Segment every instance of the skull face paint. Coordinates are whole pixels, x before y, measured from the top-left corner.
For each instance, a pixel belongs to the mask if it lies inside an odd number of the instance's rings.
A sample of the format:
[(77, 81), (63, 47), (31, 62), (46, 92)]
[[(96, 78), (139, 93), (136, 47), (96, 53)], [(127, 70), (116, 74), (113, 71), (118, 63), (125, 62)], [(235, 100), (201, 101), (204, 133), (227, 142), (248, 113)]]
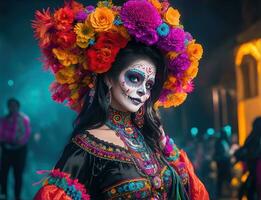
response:
[(112, 100), (111, 105), (115, 108), (122, 111), (137, 112), (140, 108), (150, 96), (153, 86), (155, 81), (156, 69), (155, 65), (150, 61), (141, 59), (135, 61), (128, 67), (121, 72), (119, 76), (117, 81), (113, 81), (111, 91), (112, 96)]

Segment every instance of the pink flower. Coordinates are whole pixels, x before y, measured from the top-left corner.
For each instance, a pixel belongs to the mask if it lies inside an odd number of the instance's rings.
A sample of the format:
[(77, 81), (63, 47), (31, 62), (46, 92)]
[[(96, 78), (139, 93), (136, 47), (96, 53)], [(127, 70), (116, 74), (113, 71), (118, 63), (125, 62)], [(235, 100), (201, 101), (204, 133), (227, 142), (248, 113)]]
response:
[(189, 59), (189, 57), (187, 53), (182, 53), (178, 55), (175, 59), (171, 60), (169, 60), (168, 65), (170, 70), (176, 75), (182, 74), (190, 65), (191, 63)]
[(158, 41), (158, 37), (156, 31), (157, 27), (162, 23), (161, 17), (160, 15), (154, 6), (150, 3), (144, 0), (130, 0), (123, 5), (120, 13), (121, 21), (122, 19), (124, 25), (127, 29), (130, 35), (134, 36), (136, 39), (146, 44), (151, 45), (157, 42)]
[(184, 45), (185, 37), (185, 31), (184, 33), (183, 29), (177, 28), (171, 28), (169, 34), (165, 37), (160, 38), (157, 44), (158, 47), (163, 50), (167, 52), (171, 51), (180, 52), (185, 50), (185, 43)]

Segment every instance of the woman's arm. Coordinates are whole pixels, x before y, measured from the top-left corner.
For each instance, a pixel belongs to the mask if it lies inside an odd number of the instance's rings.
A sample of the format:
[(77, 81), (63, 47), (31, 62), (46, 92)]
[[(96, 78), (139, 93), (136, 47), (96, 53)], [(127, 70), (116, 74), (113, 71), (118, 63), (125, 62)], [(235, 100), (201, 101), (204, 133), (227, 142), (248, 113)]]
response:
[(59, 200), (89, 200), (90, 198), (89, 192), (86, 187), (91, 179), (90, 169), (93, 163), (91, 161), (91, 155), (87, 152), (82, 149), (75, 144), (71, 142), (66, 147), (60, 159), (53, 170), (48, 171), (43, 173), (48, 173), (48, 177), (44, 180), (42, 186), (37, 193), (34, 198), (34, 200), (54, 200), (52, 199)]
[(161, 126), (160, 129), (162, 133), (162, 135), (160, 138), (160, 146), (162, 150), (165, 157), (170, 164), (176, 171), (179, 175), (181, 179), (183, 184), (187, 190), (190, 199), (193, 200), (209, 200), (209, 196), (207, 191), (204, 185), (203, 184), (196, 175), (192, 164), (187, 155), (185, 151), (178, 149), (178, 148), (175, 144), (172, 138), (165, 134), (164, 130)]

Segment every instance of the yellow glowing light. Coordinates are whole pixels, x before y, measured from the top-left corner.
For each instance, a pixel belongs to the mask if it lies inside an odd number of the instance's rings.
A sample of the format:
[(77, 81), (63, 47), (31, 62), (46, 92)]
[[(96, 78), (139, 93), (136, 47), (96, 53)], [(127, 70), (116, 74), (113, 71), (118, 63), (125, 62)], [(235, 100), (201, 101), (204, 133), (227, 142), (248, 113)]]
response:
[(247, 170), (246, 174), (245, 172), (241, 178), (241, 182), (245, 182), (246, 181), (248, 176), (249, 176), (249, 172)]
[[(260, 78), (261, 76), (261, 38), (243, 44), (238, 48), (236, 54), (235, 58), (235, 62), (237, 70), (238, 71), (242, 62), (244, 58), (244, 56), (249, 55), (253, 57), (256, 61), (257, 65), (257, 72)], [(239, 100), (238, 105), (238, 119), (239, 139), (239, 144), (242, 146), (247, 136), (247, 131), (251, 125), (250, 123), (249, 125), (249, 120), (246, 119), (247, 108), (245, 102), (247, 101), (243, 101)], [(260, 79), (257, 85), (261, 85), (261, 78), (258, 79)], [(241, 79), (240, 75), (236, 76), (239, 80)], [(243, 86), (239, 86), (240, 88)], [(258, 90), (261, 91), (261, 89)], [(240, 93), (241, 92), (237, 93), (240, 94)]]

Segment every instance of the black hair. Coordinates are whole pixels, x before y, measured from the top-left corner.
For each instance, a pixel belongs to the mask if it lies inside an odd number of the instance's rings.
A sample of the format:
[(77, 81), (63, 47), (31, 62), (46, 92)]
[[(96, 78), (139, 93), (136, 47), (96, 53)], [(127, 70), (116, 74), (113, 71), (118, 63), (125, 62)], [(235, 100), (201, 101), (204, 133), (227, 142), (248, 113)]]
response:
[(20, 107), (20, 103), (17, 99), (13, 98), (9, 98), (7, 101), (7, 105), (8, 107), (11, 103), (15, 103), (18, 107), (19, 109)]
[[(155, 83), (152, 88), (150, 97), (145, 103), (144, 126), (140, 129), (145, 139), (150, 146), (154, 149), (159, 150), (158, 147), (159, 146), (158, 141), (161, 134), (159, 127), (161, 125), (159, 116), (157, 112), (153, 107), (154, 104), (158, 99), (164, 83), (167, 77), (167, 69), (165, 60), (163, 54), (155, 47), (151, 46), (147, 46), (141, 43), (134, 41), (130, 41), (125, 48), (121, 49), (117, 55), (111, 69), (106, 73), (97, 75), (95, 90), (95, 92), (92, 103), (90, 103), (90, 96), (88, 95), (85, 96), (83, 107), (74, 122), (74, 129), (72, 137), (83, 132), (85, 130), (98, 128), (105, 124), (108, 116), (108, 112), (109, 104), (106, 99), (106, 95), (108, 91), (108, 88), (103, 78), (107, 75), (110, 78), (114, 79), (119, 77), (120, 72), (126, 68), (129, 64), (137, 59), (146, 59), (152, 62), (156, 67), (156, 72)], [(132, 113), (132, 120), (135, 116), (135, 113)]]

